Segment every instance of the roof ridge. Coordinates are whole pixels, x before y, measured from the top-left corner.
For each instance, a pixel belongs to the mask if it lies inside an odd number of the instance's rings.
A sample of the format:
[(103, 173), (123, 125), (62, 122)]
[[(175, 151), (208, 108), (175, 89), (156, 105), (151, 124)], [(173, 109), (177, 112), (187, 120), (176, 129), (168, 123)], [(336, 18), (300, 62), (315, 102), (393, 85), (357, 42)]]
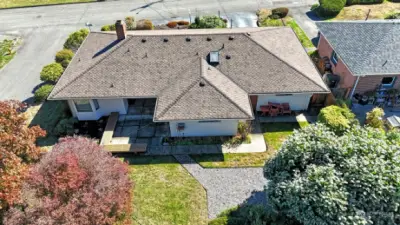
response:
[[(204, 79), (221, 94), (226, 98), (239, 109), (245, 114), (248, 116), (253, 117), (253, 115), (250, 115), (242, 108), (228, 96), (224, 93), (218, 88), (208, 79), (204, 76), (203, 77), (203, 73), (202, 72), (201, 77)], [(219, 73), (226, 77), (221, 71), (214, 67)], [(238, 88), (239, 88), (243, 91), (248, 95), (248, 93), (239, 86), (237, 84)], [(229, 77), (228, 79), (230, 80)]]
[[(111, 54), (124, 45), (128, 42), (128, 39), (124, 39), (126, 40), (123, 40), (123, 43), (116, 47), (106, 54), (98, 61), (91, 66), (89, 67), (69, 82), (68, 82), (62, 87), (57, 91), (51, 94), (55, 95), (59, 93), (79, 78), (83, 76), (84, 74), (88, 72), (96, 66), (101, 62), (104, 60)], [(81, 46), (83, 44), (82, 42)]]
[(173, 101), (166, 107), (164, 109), (161, 113), (159, 113), (158, 117), (162, 117), (174, 104), (178, 101), (192, 88), (199, 82), (200, 79), (201, 81), (201, 77), (200, 77), (196, 79), (190, 84), (190, 85), (175, 98), (174, 101)]
[[(312, 79), (297, 69), (295, 68), (287, 62), (280, 57), (270, 51), (262, 45), (257, 41), (250, 37), (245, 35), (248, 38), (262, 48), (272, 55), (285, 64), (300, 74), (304, 77), (312, 82), (318, 86), (326, 90), (329, 90), (317, 83)], [(294, 34), (296, 37), (297, 41), (301, 44), (299, 40), (293, 30), (292, 28), (291, 30)], [(311, 60), (308, 55), (307, 56), (309, 60)], [(315, 65), (313, 64), (315, 69), (316, 69)]]

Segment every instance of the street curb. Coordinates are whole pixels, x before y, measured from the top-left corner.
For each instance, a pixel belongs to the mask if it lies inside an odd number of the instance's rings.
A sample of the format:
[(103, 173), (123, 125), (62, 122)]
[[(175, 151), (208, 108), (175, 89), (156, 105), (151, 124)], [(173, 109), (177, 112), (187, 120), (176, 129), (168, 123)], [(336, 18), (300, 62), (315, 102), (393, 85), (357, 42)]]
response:
[[(92, 0), (94, 1), (80, 2), (73, 2), (65, 3), (47, 4), (36, 5), (28, 6), (20, 6), (5, 8), (0, 8), (0, 11), (5, 10), (18, 9), (31, 8), (42, 7), (55, 6), (68, 5), (77, 4), (75, 5), (82, 4), (88, 4), (104, 2), (109, 1), (109, 0), (97, 1), (99, 0)], [(117, 0), (110, 0), (112, 1), (119, 1)]]

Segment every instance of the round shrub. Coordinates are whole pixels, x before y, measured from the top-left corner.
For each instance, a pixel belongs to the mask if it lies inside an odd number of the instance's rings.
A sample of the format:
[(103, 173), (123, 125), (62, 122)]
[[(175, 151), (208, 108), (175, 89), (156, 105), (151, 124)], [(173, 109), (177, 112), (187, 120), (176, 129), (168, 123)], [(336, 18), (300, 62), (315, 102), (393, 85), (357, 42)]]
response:
[(355, 118), (355, 114), (353, 114), (349, 108), (345, 107), (341, 107), (334, 105), (323, 108), (318, 116), (318, 122), (320, 122), (324, 124), (328, 127), (332, 129), (336, 134), (340, 134), (349, 129), (352, 125), (357, 124), (357, 120)]
[(70, 60), (65, 60), (60, 63), (61, 64), (63, 68), (67, 68), (70, 62)]
[(137, 25), (136, 29), (139, 30), (151, 30), (153, 29), (153, 25), (151, 21), (146, 19), (141, 19), (143, 20), (139, 20), (137, 23)]
[(115, 25), (116, 24), (112, 24), (108, 25), (104, 25), (101, 29), (101, 31), (115, 31), (116, 30)]
[(368, 126), (379, 129), (384, 130), (384, 124), (383, 117), (385, 114), (383, 109), (378, 107), (375, 108), (366, 114), (366, 119), (365, 124)]
[[(129, 30), (135, 30), (137, 25), (136, 26), (136, 22), (135, 17), (131, 16), (129, 16), (125, 18), (126, 29)], [(115, 28), (115, 25), (114, 26)]]
[(64, 69), (62, 65), (58, 63), (52, 63), (50, 64), (45, 66), (42, 70), (40, 74), (40, 79), (44, 82), (51, 82), (55, 83), (63, 73)]
[(55, 127), (53, 131), (54, 134), (58, 136), (72, 136), (74, 133), (74, 124), (79, 121), (73, 117), (69, 118), (65, 118), (59, 121), (57, 125)]
[(63, 49), (56, 53), (55, 61), (59, 63), (60, 63), (66, 60), (70, 60), (69, 61), (73, 58), (74, 54), (70, 49)]
[(340, 12), (344, 7), (346, 3), (346, 0), (319, 0), (319, 2), (320, 6), (317, 8), (316, 12), (319, 17), (334, 17), (340, 13)]
[(181, 26), (185, 26), (191, 24), (187, 21), (186, 21), (180, 20), (182, 21), (178, 21), (177, 24)]
[(282, 8), (276, 8), (272, 10), (272, 15), (276, 15), (280, 17), (278, 18), (283, 18), (287, 16), (289, 12), (289, 9), (284, 7), (280, 7)]
[(54, 86), (55, 85), (47, 84), (40, 87), (40, 88), (35, 91), (34, 96), (35, 102), (41, 102), (45, 100), (47, 100), (46, 99), (52, 90)]
[(167, 25), (169, 28), (173, 28), (177, 27), (178, 23), (175, 21), (171, 21), (167, 23)]
[(202, 17), (196, 17), (195, 19), (195, 23), (190, 24), (189, 28), (192, 29), (214, 28), (226, 28), (227, 26), (223, 19), (217, 16), (206, 16)]
[(87, 29), (81, 29), (77, 31), (71, 34), (70, 34), (68, 38), (64, 44), (64, 48), (69, 49), (70, 49), (75, 52), (76, 52), (82, 43), (88, 35), (89, 34), (89, 30)]

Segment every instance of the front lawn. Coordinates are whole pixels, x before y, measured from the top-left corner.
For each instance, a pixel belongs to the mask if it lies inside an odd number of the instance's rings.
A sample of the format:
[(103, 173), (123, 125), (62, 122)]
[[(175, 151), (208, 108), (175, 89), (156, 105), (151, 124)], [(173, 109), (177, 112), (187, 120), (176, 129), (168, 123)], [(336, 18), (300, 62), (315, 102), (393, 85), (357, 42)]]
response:
[(130, 176), (134, 182), (133, 199), (133, 223), (143, 225), (165, 225), (174, 224), (179, 225), (196, 224), (207, 224), (208, 218), (206, 192), (200, 183), (195, 179), (171, 156), (159, 156), (155, 157), (136, 157), (124, 158), (130, 165), (131, 172)]
[(251, 167), (260, 167), (264, 166), (265, 161), (275, 154), (271, 151), (265, 151), (267, 152), (255, 153), (236, 153), (214, 154), (191, 155), (192, 158), (204, 168), (228, 168)]
[(294, 129), (300, 129), (300, 128), (308, 125), (308, 122), (304, 122), (296, 123), (298, 122), (294, 123), (262, 123), (261, 126), (262, 130), (264, 133), (264, 138), (267, 145), (267, 151), (275, 151), (279, 150), (283, 143), (287, 138), (289, 136), (293, 133)]
[(12, 40), (4, 39), (6, 40), (0, 41), (0, 69), (5, 66), (8, 62), (12, 60), (12, 59), (15, 55), (15, 50), (14, 52), (15, 47), (18, 43), (16, 41)]
[(0, 8), (4, 8), (21, 7), (31, 6), (42, 5), (61, 4), (69, 3), (88, 2), (92, 2), (97, 0), (3, 0), (1, 1), (0, 2)]
[(336, 20), (365, 20), (368, 14), (369, 10), (371, 10), (368, 19), (384, 19), (386, 15), (387, 15), (393, 12), (400, 12), (400, 3), (395, 3), (387, 1), (385, 1), (381, 4), (358, 5), (356, 5), (348, 6), (344, 7), (338, 15), (334, 18), (331, 19)]

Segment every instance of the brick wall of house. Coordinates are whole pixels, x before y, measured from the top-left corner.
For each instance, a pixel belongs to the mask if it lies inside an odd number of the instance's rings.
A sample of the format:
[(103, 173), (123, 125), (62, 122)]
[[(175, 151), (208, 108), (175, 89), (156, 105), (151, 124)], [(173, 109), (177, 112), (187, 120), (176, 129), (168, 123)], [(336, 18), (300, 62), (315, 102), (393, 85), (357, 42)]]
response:
[[(376, 89), (378, 85), (380, 85), (382, 81), (382, 79), (386, 76), (379, 75), (375, 75), (377, 76), (370, 76), (360, 77), (360, 79), (355, 91), (356, 92), (354, 93), (363, 94), (368, 91), (372, 91)], [(400, 75), (398, 75), (395, 82), (393, 86), (393, 88), (399, 89), (400, 87)]]
[[(338, 62), (336, 66), (331, 62), (332, 66), (332, 72), (335, 74), (339, 75), (341, 78), (339, 85), (339, 88), (346, 88), (347, 90), (347, 94), (349, 94), (354, 84), (356, 79), (340, 58), (340, 55), (338, 58)], [(330, 58), (333, 50), (332, 46), (329, 44), (325, 37), (321, 33), (318, 45), (318, 51), (321, 58), (326, 56), (326, 57)]]

